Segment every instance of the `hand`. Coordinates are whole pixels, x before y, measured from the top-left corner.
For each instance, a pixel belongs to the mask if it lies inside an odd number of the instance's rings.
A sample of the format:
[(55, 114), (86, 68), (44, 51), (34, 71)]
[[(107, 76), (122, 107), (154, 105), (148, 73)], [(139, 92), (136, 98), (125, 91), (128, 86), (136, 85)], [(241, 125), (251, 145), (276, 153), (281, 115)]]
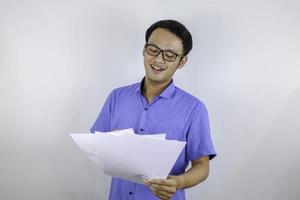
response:
[(176, 191), (178, 189), (179, 181), (178, 177), (176, 176), (170, 176), (166, 179), (149, 179), (144, 181), (144, 182), (151, 190), (154, 194), (154, 195), (158, 197), (162, 200), (167, 200), (171, 199), (173, 195)]

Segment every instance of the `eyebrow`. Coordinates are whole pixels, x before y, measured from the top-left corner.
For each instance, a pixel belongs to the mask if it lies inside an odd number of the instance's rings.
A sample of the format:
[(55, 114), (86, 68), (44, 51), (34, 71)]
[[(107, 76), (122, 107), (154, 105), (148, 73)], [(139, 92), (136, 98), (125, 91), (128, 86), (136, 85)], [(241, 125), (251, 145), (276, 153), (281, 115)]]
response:
[(162, 49), (157, 45), (153, 43), (149, 42), (151, 43), (147, 43), (154, 46), (164, 51), (166, 51), (174, 53), (178, 55), (182, 55), (178, 53), (171, 49)]

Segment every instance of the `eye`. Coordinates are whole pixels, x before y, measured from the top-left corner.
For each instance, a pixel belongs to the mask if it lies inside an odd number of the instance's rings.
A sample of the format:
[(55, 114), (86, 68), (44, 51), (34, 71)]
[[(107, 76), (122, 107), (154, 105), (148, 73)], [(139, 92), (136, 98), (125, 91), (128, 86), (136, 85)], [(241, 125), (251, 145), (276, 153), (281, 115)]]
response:
[(169, 58), (173, 58), (177, 56), (173, 53), (171, 52), (167, 52), (166, 51), (165, 56)]
[(148, 50), (154, 53), (155, 53), (159, 51), (157, 48), (152, 46), (148, 46)]

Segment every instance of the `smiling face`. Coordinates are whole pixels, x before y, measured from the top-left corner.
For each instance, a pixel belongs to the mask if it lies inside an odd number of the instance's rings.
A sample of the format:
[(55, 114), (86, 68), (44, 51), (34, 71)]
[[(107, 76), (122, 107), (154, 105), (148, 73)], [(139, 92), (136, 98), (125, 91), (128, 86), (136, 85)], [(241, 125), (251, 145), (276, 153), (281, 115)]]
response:
[[(165, 55), (165, 59), (169, 59), (167, 57), (173, 55), (169, 53), (172, 52), (179, 55), (181, 55), (184, 53), (181, 39), (174, 34), (167, 30), (162, 28), (156, 28), (152, 33), (148, 40), (149, 47), (148, 48), (148, 54), (145, 47), (143, 51), (145, 72), (146, 73), (145, 78), (147, 82), (154, 84), (163, 84), (167, 85), (171, 80), (176, 70), (184, 66), (185, 62), (186, 64), (187, 57), (183, 57), (179, 56), (173, 62), (165, 61), (163, 58), (163, 54), (161, 51), (157, 56), (153, 56), (153, 54), (158, 49), (154, 47), (157, 47), (162, 50), (166, 50)], [(150, 55), (149, 53), (150, 50)]]

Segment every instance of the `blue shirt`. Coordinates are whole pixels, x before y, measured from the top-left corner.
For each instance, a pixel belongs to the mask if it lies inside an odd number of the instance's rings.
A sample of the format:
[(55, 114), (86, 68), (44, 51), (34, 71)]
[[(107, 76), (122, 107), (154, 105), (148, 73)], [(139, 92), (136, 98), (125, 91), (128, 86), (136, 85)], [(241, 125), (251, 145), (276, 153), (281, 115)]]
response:
[[(104, 132), (121, 129), (133, 128), (136, 134), (153, 134), (166, 133), (166, 138), (181, 141), (186, 141), (187, 143), (177, 160), (169, 175), (179, 175), (184, 173), (189, 161), (197, 159), (203, 156), (208, 156), (211, 160), (216, 154), (210, 135), (210, 129), (208, 115), (205, 105), (199, 100), (193, 96), (175, 86), (173, 81), (167, 86), (161, 94), (154, 98), (149, 105), (142, 94), (141, 87), (144, 81), (127, 86), (118, 88), (112, 91), (108, 97), (98, 117), (92, 127), (91, 132), (99, 131)], [(147, 186), (121, 179), (112, 177), (109, 200), (159, 200)], [(185, 195), (184, 190), (179, 190), (173, 195), (172, 200), (185, 200)]]

